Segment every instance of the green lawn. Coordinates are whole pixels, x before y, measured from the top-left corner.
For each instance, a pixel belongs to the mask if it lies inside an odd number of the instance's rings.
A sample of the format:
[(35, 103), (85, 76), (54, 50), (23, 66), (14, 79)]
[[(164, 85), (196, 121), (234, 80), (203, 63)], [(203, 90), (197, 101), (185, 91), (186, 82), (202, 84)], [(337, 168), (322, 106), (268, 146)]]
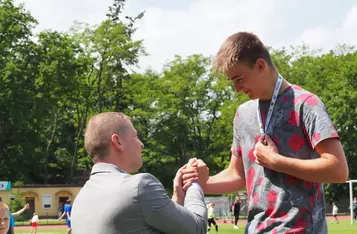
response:
[[(356, 234), (357, 232), (357, 224), (352, 225), (346, 220), (343, 221), (339, 223), (341, 224), (331, 224), (330, 221), (328, 225), (329, 227), (329, 234)], [(229, 224), (220, 224), (219, 227), (219, 234), (232, 234), (230, 233), (239, 234), (244, 234), (244, 227), (242, 226), (238, 229), (233, 229), (233, 225)], [(42, 234), (58, 234), (62, 233), (62, 234), (66, 233), (66, 228), (58, 229), (53, 229), (41, 228), (41, 226), (40, 226), (37, 233)], [(20, 230), (16, 229), (16, 234), (19, 233), (30, 233), (31, 228), (29, 225), (28, 230)], [(211, 230), (210, 233), (215, 234), (215, 230)]]
[[(339, 223), (341, 224), (335, 224), (328, 223), (328, 228), (329, 234), (356, 234), (357, 232), (357, 224), (351, 225), (349, 220), (345, 220), (341, 222)], [(219, 227), (219, 234), (232, 234), (230, 233), (239, 234), (244, 234), (244, 227), (240, 225), (240, 229), (233, 229), (233, 225), (231, 224), (220, 224)], [(210, 232), (211, 234), (215, 234), (215, 230), (213, 226), (210, 228), (212, 228)]]
[[(37, 233), (42, 234), (65, 234), (67, 229), (41, 229), (39, 228), (37, 232)], [(31, 233), (31, 228), (30, 226), (28, 230), (15, 230), (15, 234), (21, 233), (26, 234), (24, 233), (29, 234)]]

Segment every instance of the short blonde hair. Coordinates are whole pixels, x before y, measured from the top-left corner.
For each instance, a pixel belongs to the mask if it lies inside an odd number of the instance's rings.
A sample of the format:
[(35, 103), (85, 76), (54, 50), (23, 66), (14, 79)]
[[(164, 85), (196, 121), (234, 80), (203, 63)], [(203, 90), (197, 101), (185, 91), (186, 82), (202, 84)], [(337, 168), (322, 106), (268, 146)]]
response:
[(88, 122), (85, 134), (85, 147), (87, 152), (93, 159), (106, 157), (109, 152), (109, 146), (112, 134), (124, 135), (126, 133), (126, 129), (129, 127), (128, 121), (130, 118), (124, 114), (120, 112), (105, 112), (92, 116)]
[(238, 62), (243, 62), (252, 68), (255, 64), (258, 58), (263, 58), (270, 66), (274, 67), (273, 63), (268, 50), (261, 41), (255, 34), (246, 32), (240, 32), (234, 34), (230, 36), (224, 41), (217, 54), (213, 62), (213, 69), (217, 71), (226, 72), (230, 69), (237, 65)]
[(10, 214), (10, 210), (8, 206), (6, 205), (8, 204), (3, 203), (5, 202), (0, 201), (0, 209), (4, 209), (9, 211)]

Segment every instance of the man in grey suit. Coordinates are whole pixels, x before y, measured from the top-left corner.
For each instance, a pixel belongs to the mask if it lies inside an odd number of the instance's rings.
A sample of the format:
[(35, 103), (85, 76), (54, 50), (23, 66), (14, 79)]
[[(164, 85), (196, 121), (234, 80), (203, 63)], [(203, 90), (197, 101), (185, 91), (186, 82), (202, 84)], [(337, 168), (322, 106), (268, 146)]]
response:
[[(72, 229), (74, 234), (105, 234), (128, 233), (168, 233), (187, 234), (206, 233), (207, 225), (207, 212), (203, 193), (199, 183), (204, 184), (208, 179), (208, 169), (202, 161), (198, 160), (179, 169), (174, 180), (174, 193), (171, 200), (163, 186), (152, 174), (144, 173), (129, 175), (142, 167), (141, 151), (144, 146), (137, 136), (137, 132), (127, 115), (117, 112), (107, 112), (93, 116), (88, 123), (85, 135), (85, 146), (88, 153), (92, 158), (94, 163), (90, 177), (75, 199), (72, 210)], [(196, 182), (191, 183), (182, 187), (182, 177), (183, 173), (194, 169), (192, 168), (200, 168), (206, 176)]]

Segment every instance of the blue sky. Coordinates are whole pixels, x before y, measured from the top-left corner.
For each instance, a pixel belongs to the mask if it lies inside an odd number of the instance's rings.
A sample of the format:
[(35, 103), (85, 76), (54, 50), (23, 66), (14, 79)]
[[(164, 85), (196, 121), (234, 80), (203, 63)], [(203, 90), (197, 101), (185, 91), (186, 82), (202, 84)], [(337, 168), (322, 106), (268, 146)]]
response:
[[(255, 33), (262, 39), (265, 44), (278, 48), (283, 46), (300, 45), (304, 42), (314, 48), (330, 49), (341, 43), (346, 43), (357, 46), (357, 0), (250, 0), (128, 0), (125, 11), (129, 15), (134, 15), (144, 10), (147, 12), (144, 17), (138, 24), (138, 30), (134, 38), (144, 39), (144, 44), (149, 55), (140, 59), (141, 70), (150, 67), (156, 70), (160, 70), (165, 62), (172, 60), (175, 54), (186, 56), (197, 53), (209, 56), (214, 55), (225, 38), (231, 34), (240, 31), (250, 31)], [(75, 20), (92, 24), (98, 24), (104, 19), (108, 6), (112, 4), (112, 0), (15, 0), (26, 4), (25, 6), (40, 23), (36, 30), (50, 29), (65, 31), (70, 28)]]

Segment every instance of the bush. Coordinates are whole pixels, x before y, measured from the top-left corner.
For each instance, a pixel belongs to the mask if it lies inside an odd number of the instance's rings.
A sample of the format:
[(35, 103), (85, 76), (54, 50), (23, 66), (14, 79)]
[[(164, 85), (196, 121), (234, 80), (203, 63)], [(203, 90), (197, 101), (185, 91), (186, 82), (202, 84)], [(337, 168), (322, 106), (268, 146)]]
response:
[[(18, 193), (14, 194), (11, 195), (14, 195), (14, 199), (13, 199), (9, 202), (9, 206), (12, 213), (16, 212), (24, 207), (26, 203), (24, 199), (22, 197), (23, 193), (16, 192)], [(33, 215), (29, 213), (31, 212), (25, 211), (24, 213), (18, 216), (14, 217), (16, 221), (28, 221), (32, 216)]]

